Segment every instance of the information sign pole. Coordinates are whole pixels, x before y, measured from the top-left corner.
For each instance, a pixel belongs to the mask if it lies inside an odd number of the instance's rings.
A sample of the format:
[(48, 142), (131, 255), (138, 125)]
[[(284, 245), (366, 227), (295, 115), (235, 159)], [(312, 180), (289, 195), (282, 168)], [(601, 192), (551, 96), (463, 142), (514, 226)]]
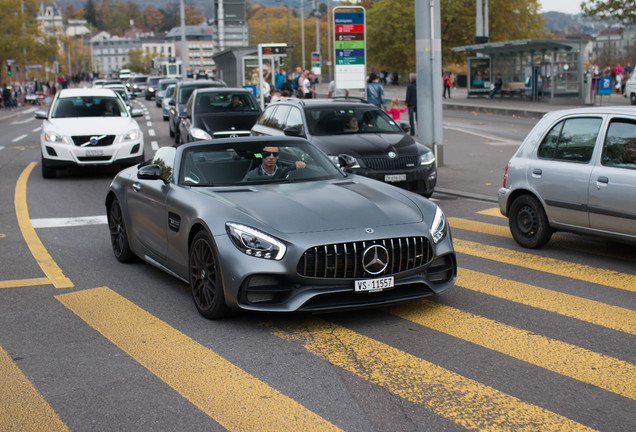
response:
[(334, 36), (335, 82), (336, 88), (345, 90), (366, 88), (366, 26), (365, 9), (361, 7), (339, 7), (333, 9)]

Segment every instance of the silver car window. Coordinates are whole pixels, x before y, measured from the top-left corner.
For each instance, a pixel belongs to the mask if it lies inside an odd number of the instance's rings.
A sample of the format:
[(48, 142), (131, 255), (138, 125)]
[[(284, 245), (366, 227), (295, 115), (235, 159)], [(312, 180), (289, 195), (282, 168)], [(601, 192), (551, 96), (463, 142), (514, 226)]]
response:
[(627, 120), (613, 120), (610, 124), (604, 144), (602, 157), (601, 161), (603, 165), (608, 166), (632, 169), (636, 169), (636, 122)]
[(538, 156), (542, 158), (561, 160), (565, 161), (586, 162), (590, 161), (602, 122), (602, 118), (594, 118), (586, 117), (584, 118), (572, 118), (561, 122), (554, 126), (545, 137), (538, 149)]

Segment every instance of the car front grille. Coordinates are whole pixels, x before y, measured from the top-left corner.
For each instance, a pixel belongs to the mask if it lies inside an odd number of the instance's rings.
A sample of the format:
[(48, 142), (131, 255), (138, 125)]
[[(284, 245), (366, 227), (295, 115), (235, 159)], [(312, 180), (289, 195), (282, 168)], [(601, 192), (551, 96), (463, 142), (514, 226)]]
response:
[[(112, 145), (115, 139), (116, 135), (103, 135), (105, 136), (97, 135), (86, 135), (84, 136), (72, 136), (73, 141), (76, 146), (92, 147), (97, 146), (107, 146)], [(90, 144), (91, 138), (95, 138), (96, 142), (94, 144)]]
[(366, 167), (370, 169), (385, 170), (415, 168), (418, 163), (418, 156), (407, 156), (401, 157), (395, 159), (391, 159), (387, 157), (381, 158), (361, 158), (361, 160)]
[[(433, 255), (432, 247), (426, 237), (404, 237), (396, 238), (322, 245), (311, 248), (305, 251), (297, 266), (297, 271), (301, 276), (334, 279), (339, 279), (377, 277), (393, 274), (422, 267), (429, 263)], [(388, 263), (384, 271), (372, 274), (366, 271), (363, 265), (363, 257), (366, 250), (374, 245), (381, 245), (387, 250)]]

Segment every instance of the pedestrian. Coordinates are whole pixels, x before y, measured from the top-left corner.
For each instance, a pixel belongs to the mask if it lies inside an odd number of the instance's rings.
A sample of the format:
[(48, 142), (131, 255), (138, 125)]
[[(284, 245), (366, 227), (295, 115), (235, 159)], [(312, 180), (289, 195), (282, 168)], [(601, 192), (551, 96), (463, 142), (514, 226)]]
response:
[(400, 102), (398, 98), (394, 98), (392, 101), (390, 110), (385, 108), (385, 111), (389, 114), (391, 114), (393, 120), (400, 120), (401, 118), (401, 113), (407, 110), (407, 107), (402, 108), (400, 104)]
[(305, 70), (304, 74), (304, 78), (302, 82), (303, 96), (303, 98), (308, 99), (314, 98), (313, 97), (313, 95), (317, 93), (311, 86), (312, 82), (312, 77), (313, 73), (308, 70)]
[(283, 88), (282, 86), (286, 76), (282, 69), (279, 69), (274, 78), (274, 88), (282, 90)]
[(489, 98), (492, 99), (494, 98), (495, 94), (499, 92), (501, 88), (503, 83), (502, 81), (501, 74), (497, 73), (496, 79), (493, 87), (489, 94)]
[(417, 89), (416, 80), (417, 76), (416, 73), (410, 73), (409, 76), (410, 83), (407, 87), (406, 93), (405, 104), (408, 110), (408, 114), (410, 129), (410, 135), (413, 136), (415, 135), (415, 121), (417, 101)]
[(444, 88), (443, 89), (443, 97), (446, 98), (446, 94), (448, 93), (448, 97), (450, 100), (451, 96), (452, 78), (451, 72), (447, 72), (442, 75)]
[(384, 91), (381, 84), (379, 82), (379, 78), (376, 73), (372, 72), (370, 75), (366, 88), (367, 94), (367, 101), (378, 107), (382, 108), (386, 106)]
[(293, 94), (293, 76), (290, 72), (286, 77), (283, 83), (281, 90), (283, 91), (287, 91), (287, 95)]
[(349, 90), (347, 89), (343, 89), (337, 88), (335, 84), (335, 80), (333, 80), (329, 83), (328, 90), (328, 98), (339, 97), (348, 97), (349, 95)]

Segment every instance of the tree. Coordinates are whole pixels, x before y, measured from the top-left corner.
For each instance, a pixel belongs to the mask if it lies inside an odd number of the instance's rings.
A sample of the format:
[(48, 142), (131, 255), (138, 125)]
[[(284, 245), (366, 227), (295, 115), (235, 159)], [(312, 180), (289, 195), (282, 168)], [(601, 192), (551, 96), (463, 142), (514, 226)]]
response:
[(95, 5), (93, 0), (87, 0), (85, 8), (86, 11), (85, 18), (89, 24), (95, 27), (98, 27), (98, 23), (96, 14)]
[(621, 23), (625, 26), (636, 23), (636, 2), (633, 0), (588, 0), (581, 3), (581, 9), (584, 15), (599, 20), (611, 22)]
[(142, 13), (144, 25), (150, 30), (154, 32), (159, 32), (163, 24), (164, 19), (164, 15), (158, 10), (150, 7), (146, 7)]
[(140, 48), (133, 48), (128, 51), (128, 56), (129, 60), (125, 67), (129, 69), (133, 72), (147, 74), (151, 72), (152, 62), (153, 57), (151, 53), (146, 53)]

